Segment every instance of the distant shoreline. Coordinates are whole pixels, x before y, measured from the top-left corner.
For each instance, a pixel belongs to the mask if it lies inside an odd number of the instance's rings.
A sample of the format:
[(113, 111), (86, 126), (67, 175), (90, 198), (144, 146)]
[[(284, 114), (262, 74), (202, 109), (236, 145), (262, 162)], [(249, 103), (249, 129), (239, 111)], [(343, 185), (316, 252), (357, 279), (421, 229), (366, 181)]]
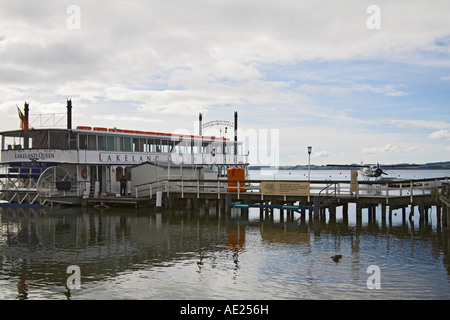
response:
[[(450, 161), (445, 162), (441, 162), (421, 164), (404, 164), (406, 163), (396, 164), (396, 165), (400, 166), (404, 165), (405, 166), (417, 165), (417, 166), (406, 168), (400, 168), (398, 169), (413, 170), (450, 170)], [(275, 170), (273, 169), (282, 170), (308, 170), (308, 165), (281, 166), (277, 167), (270, 166), (266, 166), (250, 165), (248, 170)], [(345, 170), (352, 169), (348, 166), (360, 167), (360, 164), (351, 164), (349, 165), (338, 166), (316, 165), (311, 165), (310, 168), (312, 170)], [(375, 164), (365, 164), (364, 166), (377, 165)], [(379, 165), (383, 168), (383, 163)], [(384, 166), (393, 166), (391, 164)]]

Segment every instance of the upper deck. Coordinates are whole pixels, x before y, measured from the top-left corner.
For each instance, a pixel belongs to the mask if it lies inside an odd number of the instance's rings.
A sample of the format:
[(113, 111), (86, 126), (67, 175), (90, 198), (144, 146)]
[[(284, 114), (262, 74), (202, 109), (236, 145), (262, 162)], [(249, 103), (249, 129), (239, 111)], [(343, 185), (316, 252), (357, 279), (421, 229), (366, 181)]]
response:
[(20, 130), (0, 132), (1, 138), (1, 163), (13, 165), (25, 166), (49, 163), (56, 164), (61, 163), (103, 165), (132, 165), (149, 161), (163, 163), (186, 164), (243, 164), (242, 142), (235, 142), (228, 139), (209, 136), (200, 136), (129, 130), (111, 128), (79, 126), (75, 129), (32, 129), (27, 132)]

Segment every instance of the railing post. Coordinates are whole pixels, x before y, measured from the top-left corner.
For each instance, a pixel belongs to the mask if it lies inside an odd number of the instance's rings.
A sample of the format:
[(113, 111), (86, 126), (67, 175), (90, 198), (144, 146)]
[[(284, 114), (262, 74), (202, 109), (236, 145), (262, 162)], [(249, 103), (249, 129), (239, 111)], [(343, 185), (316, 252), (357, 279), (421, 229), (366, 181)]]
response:
[(386, 205), (390, 204), (389, 203), (389, 185), (390, 184), (386, 183)]
[(410, 203), (413, 203), (413, 182), (411, 179), (410, 184)]
[(181, 180), (181, 197), (184, 198), (184, 180)]
[(165, 185), (167, 196), (167, 198), (169, 198), (170, 190), (170, 181), (168, 180), (165, 181)]
[(201, 181), (197, 180), (197, 198), (199, 198), (200, 188), (200, 182)]
[(240, 181), (237, 182), (237, 188), (238, 186), (237, 191), (238, 195), (238, 199), (240, 199)]
[(220, 180), (218, 180), (217, 183), (217, 187), (218, 199), (220, 199)]
[(157, 191), (156, 196), (156, 208), (158, 209), (162, 208), (162, 191)]

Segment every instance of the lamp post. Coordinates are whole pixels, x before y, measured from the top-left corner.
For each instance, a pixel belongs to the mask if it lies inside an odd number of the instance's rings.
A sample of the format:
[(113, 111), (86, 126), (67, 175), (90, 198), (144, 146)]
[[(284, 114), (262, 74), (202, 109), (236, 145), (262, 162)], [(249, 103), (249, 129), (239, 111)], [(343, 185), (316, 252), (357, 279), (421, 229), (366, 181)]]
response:
[(307, 148), (309, 157), (308, 164), (308, 181), (310, 181), (310, 158), (312, 150), (312, 146), (308, 146)]

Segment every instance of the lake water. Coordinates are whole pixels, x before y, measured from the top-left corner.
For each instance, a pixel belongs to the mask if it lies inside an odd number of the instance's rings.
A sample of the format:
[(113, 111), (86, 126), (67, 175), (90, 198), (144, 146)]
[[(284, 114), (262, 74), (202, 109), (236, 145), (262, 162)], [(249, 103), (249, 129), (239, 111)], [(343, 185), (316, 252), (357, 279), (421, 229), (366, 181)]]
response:
[[(292, 220), (280, 221), (278, 213), (273, 218), (260, 220), (259, 209), (249, 209), (248, 216), (237, 210), (227, 215), (214, 207), (197, 211), (187, 210), (156, 212), (151, 208), (134, 209), (114, 208), (101, 210), (93, 208), (16, 209), (0, 207), (0, 299), (91, 299), (242, 300), (349, 299), (450, 299), (450, 233), (437, 224), (435, 208), (430, 211), (427, 223), (420, 221), (417, 214), (410, 220), (402, 221), (400, 212), (394, 211), (392, 219), (382, 222), (381, 207), (376, 209), (376, 221), (368, 220), (367, 212), (363, 211), (362, 225), (356, 223), (355, 208), (350, 205), (348, 222), (344, 220), (338, 209), (336, 221), (315, 221), (307, 216), (302, 220), (297, 212)], [(448, 171), (429, 171), (424, 173), (411, 172), (429, 177), (450, 176)], [(343, 255), (339, 262), (334, 262), (330, 257), (337, 254)], [(326, 171), (327, 175), (342, 175), (342, 172)], [(290, 176), (301, 176), (305, 172), (295, 171)], [(289, 172), (282, 172), (278, 177), (289, 176)], [(311, 171), (312, 178), (320, 172)], [(261, 173), (253, 172), (254, 177)]]
[[(249, 179), (286, 180), (308, 180), (308, 170), (279, 170), (263, 169), (261, 170), (249, 170)], [(383, 171), (388, 175), (383, 175), (383, 178), (388, 179), (394, 178), (405, 179), (411, 179), (434, 178), (450, 177), (450, 170), (418, 170), (396, 169), (387, 169)], [(351, 175), (351, 169), (346, 170), (310, 170), (310, 180), (345, 180), (350, 181)], [(364, 177), (358, 172), (358, 180), (364, 180)]]

